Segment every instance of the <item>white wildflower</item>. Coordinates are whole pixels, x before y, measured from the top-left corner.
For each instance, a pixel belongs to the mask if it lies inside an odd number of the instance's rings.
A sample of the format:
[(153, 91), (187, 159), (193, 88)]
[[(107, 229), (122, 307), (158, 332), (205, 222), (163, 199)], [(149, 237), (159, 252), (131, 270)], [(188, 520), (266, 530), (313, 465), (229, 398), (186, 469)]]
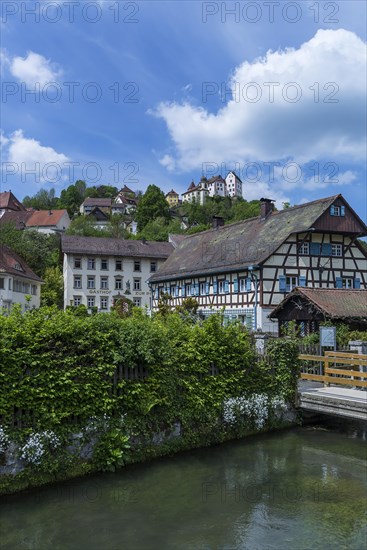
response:
[(6, 433), (2, 426), (0, 426), (0, 454), (5, 453), (9, 444), (9, 437)]
[(53, 431), (48, 430), (38, 433), (32, 433), (29, 437), (27, 441), (20, 450), (20, 458), (25, 461), (29, 463), (39, 465), (41, 462), (43, 457), (48, 449), (54, 449), (61, 445), (61, 441)]

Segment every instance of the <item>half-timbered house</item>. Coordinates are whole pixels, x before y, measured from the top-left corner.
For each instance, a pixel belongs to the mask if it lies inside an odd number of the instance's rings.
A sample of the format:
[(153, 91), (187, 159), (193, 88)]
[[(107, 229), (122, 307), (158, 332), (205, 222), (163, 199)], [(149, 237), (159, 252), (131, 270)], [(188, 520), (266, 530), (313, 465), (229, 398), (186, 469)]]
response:
[(225, 226), (217, 217), (214, 229), (186, 237), (158, 271), (149, 280), (153, 298), (153, 308), (157, 307), (159, 297), (162, 292), (168, 292), (172, 297), (173, 305), (179, 305), (186, 296), (195, 297), (199, 304), (198, 314), (204, 317), (224, 308), (226, 318), (234, 319), (238, 318), (251, 329), (260, 329), (267, 332), (277, 332), (277, 326), (267, 317), (291, 290), (297, 286), (315, 288), (367, 288), (367, 254), (357, 239), (367, 234), (367, 227), (340, 194), (297, 206), (274, 212), (271, 199), (261, 199), (261, 216)]

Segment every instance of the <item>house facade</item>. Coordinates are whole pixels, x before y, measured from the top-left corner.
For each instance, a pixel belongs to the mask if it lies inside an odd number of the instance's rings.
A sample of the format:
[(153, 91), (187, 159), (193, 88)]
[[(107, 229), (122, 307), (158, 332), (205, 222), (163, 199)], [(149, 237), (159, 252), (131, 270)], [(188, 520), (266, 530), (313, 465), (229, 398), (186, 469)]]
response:
[(173, 247), (170, 243), (164, 242), (139, 241), (109, 238), (102, 238), (71, 236), (63, 236), (61, 243), (63, 255), (64, 297), (64, 307), (71, 305), (77, 306), (82, 304), (89, 308), (97, 307), (99, 311), (109, 311), (115, 300), (123, 296), (129, 299), (138, 307), (152, 307), (150, 289), (147, 282), (149, 277), (158, 270), (173, 251)]
[(172, 189), (172, 190), (168, 192), (165, 196), (166, 200), (170, 207), (173, 207), (178, 206), (179, 202), (179, 194)]
[(153, 308), (157, 307), (160, 292), (170, 292), (173, 305), (179, 305), (186, 296), (193, 296), (199, 303), (198, 314), (204, 317), (223, 309), (227, 319), (238, 319), (249, 328), (266, 332), (277, 332), (277, 325), (267, 317), (294, 287), (367, 289), (367, 254), (356, 239), (367, 234), (367, 227), (340, 194), (277, 212), (273, 211), (271, 199), (261, 199), (261, 216), (224, 226), (217, 218), (215, 228), (204, 232), (185, 237), (159, 271), (150, 278), (153, 297)]
[(182, 194), (182, 202), (196, 202), (202, 205), (204, 204), (206, 199), (209, 195), (209, 191), (207, 185), (207, 179), (203, 176), (200, 181), (197, 185), (192, 181), (188, 188), (188, 190)]
[(227, 175), (225, 179), (226, 182), (227, 196), (234, 197), (243, 197), (243, 192), (242, 183), (241, 179), (237, 176), (235, 172), (231, 171), (227, 174)]
[(209, 193), (209, 197), (219, 196), (223, 197), (227, 196), (227, 190), (226, 181), (220, 176), (215, 176), (207, 180), (207, 186)]
[(10, 310), (11, 306), (15, 304), (20, 304), (23, 311), (34, 307), (37, 308), (40, 306), (40, 299), (42, 279), (34, 273), (22, 258), (5, 245), (0, 245), (0, 305), (1, 311)]

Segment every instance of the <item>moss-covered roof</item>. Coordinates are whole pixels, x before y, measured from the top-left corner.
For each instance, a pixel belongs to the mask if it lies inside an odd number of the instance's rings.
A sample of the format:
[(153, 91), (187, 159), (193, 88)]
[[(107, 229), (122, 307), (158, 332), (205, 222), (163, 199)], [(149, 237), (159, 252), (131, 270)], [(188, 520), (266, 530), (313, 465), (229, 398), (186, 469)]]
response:
[(171, 255), (157, 273), (150, 278), (150, 282), (155, 282), (198, 275), (241, 270), (251, 265), (263, 263), (292, 233), (304, 232), (311, 228), (316, 221), (333, 203), (341, 195), (337, 195), (322, 199), (269, 214), (265, 220), (257, 217), (223, 226), (217, 229), (213, 229), (186, 237)]

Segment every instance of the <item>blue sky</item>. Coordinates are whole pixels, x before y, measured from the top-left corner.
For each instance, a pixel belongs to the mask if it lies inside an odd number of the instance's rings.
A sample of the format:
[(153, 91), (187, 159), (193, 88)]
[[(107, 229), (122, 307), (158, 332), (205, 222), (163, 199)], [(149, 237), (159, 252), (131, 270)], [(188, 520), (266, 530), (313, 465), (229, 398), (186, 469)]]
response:
[(341, 192), (362, 218), (366, 220), (366, 112), (365, 45), (366, 5), (364, 1), (331, 2), (200, 2), (196, 1), (80, 2), (45, 1), (37, 2), (2, 2), (2, 126), (2, 190), (10, 189), (20, 198), (33, 194), (42, 187), (55, 188), (57, 193), (77, 179), (86, 179), (88, 184), (106, 184), (143, 190), (152, 183), (165, 190), (185, 191), (191, 180), (236, 169), (244, 184), (244, 197), (250, 200), (264, 196), (296, 204)]

